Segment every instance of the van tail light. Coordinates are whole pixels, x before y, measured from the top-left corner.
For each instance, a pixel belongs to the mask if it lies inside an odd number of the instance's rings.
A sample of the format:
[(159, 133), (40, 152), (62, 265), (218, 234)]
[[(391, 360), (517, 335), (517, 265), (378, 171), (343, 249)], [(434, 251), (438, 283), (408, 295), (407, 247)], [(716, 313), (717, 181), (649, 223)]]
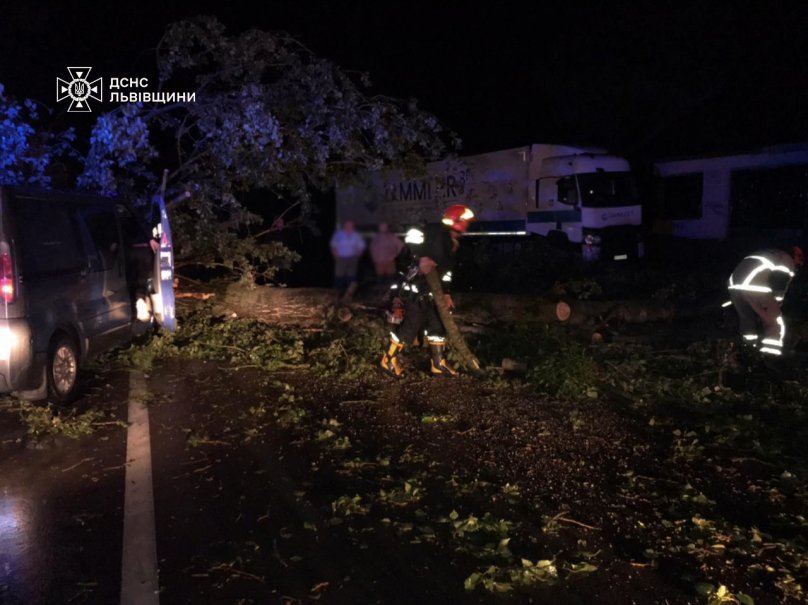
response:
[(0, 298), (6, 303), (10, 303), (14, 301), (16, 292), (15, 289), (15, 283), (13, 271), (13, 265), (11, 256), (8, 252), (0, 253)]

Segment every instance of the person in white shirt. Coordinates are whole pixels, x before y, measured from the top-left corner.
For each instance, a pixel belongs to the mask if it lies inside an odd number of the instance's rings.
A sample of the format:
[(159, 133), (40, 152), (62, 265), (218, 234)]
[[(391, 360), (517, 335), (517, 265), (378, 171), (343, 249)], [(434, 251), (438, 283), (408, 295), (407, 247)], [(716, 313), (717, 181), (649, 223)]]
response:
[(352, 220), (344, 221), (342, 228), (335, 231), (330, 241), (330, 246), (335, 265), (334, 274), (334, 287), (340, 294), (345, 293), (357, 277), (358, 266), (359, 260), (366, 247), (365, 241), (360, 234), (356, 232)]

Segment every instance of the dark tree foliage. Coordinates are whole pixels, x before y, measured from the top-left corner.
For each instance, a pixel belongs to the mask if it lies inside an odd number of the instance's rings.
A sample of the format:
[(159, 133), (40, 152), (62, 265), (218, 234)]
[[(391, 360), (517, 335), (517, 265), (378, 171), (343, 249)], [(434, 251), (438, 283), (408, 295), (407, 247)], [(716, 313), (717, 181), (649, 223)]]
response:
[(8, 185), (46, 187), (50, 185), (49, 169), (54, 158), (66, 155), (70, 152), (70, 143), (75, 139), (75, 132), (71, 129), (53, 134), (37, 124), (40, 118), (38, 106), (31, 99), (20, 103), (6, 96), (3, 85), (0, 83), (0, 185)]
[[(272, 237), (281, 229), (305, 226), (313, 213), (313, 194), (324, 191), (362, 171), (388, 166), (413, 166), (443, 155), (458, 142), (433, 116), (420, 110), (415, 103), (370, 94), (367, 77), (352, 77), (328, 60), (316, 56), (297, 41), (285, 35), (253, 30), (231, 37), (214, 17), (199, 17), (170, 25), (156, 50), (160, 92), (194, 92), (194, 101), (123, 105), (97, 119), (79, 186), (87, 189), (117, 194), (146, 203), (157, 187), (163, 172), (167, 171), (166, 199), (170, 201), (178, 264), (223, 265), (247, 279), (255, 279), (258, 266), (268, 278), (297, 257)], [(261, 195), (260, 211), (244, 205), (245, 194)]]

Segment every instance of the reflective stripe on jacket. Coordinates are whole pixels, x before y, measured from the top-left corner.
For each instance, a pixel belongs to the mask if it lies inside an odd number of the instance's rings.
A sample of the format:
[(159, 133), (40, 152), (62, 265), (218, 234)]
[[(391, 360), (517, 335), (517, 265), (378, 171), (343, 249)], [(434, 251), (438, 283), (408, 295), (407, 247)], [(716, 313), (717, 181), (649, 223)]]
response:
[(772, 293), (777, 300), (782, 300), (794, 274), (795, 268), (793, 260), (789, 254), (780, 250), (762, 250), (745, 257), (737, 266), (729, 278), (728, 289), (761, 293)]

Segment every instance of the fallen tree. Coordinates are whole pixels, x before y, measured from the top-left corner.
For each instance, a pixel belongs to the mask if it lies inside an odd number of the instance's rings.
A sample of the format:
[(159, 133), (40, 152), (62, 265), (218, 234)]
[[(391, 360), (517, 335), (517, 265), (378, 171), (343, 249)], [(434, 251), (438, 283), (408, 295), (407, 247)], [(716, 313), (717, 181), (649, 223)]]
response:
[[(500, 322), (533, 322), (562, 323), (579, 326), (588, 324), (599, 325), (613, 323), (640, 323), (648, 321), (669, 321), (681, 314), (672, 304), (637, 300), (599, 301), (572, 301), (554, 300), (552, 296), (478, 293), (452, 293), (456, 307), (452, 317), (460, 323), (483, 325)], [(350, 302), (341, 301), (331, 288), (292, 288), (263, 286), (251, 287), (236, 283), (228, 286), (223, 296), (216, 304), (223, 313), (252, 316), (267, 322), (283, 325), (300, 325), (309, 326), (318, 324), (335, 313), (343, 321), (349, 321), (354, 311), (362, 309), (382, 313), (387, 307), (383, 292), (378, 290), (361, 292)]]
[(293, 288), (262, 286), (250, 287), (240, 283), (235, 283), (228, 286), (223, 297), (215, 302), (215, 307), (218, 311), (230, 316), (249, 317), (277, 325), (312, 326), (322, 324), (333, 311), (339, 308), (339, 299), (334, 290), (325, 288)]

